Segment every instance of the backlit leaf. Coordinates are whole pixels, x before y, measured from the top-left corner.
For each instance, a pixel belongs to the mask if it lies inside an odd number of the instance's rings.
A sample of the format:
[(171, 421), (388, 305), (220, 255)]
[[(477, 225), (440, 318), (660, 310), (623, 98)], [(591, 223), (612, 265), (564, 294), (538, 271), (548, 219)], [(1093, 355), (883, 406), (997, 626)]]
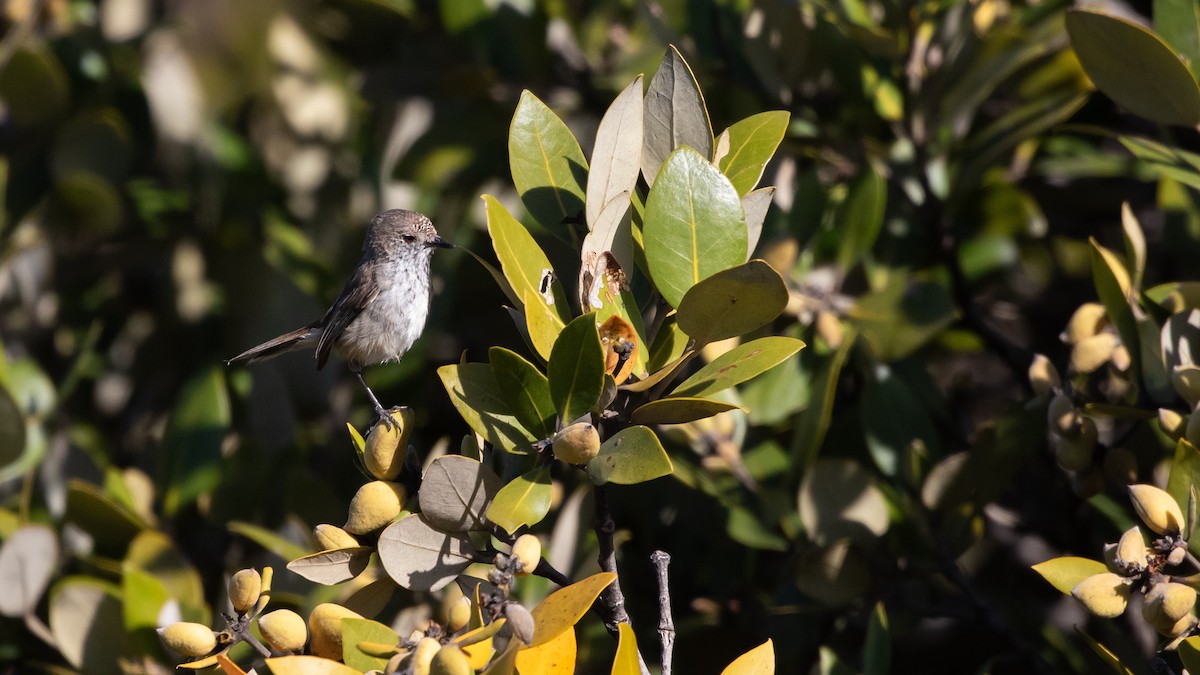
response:
[(1074, 587), (1090, 576), (1108, 571), (1106, 566), (1102, 562), (1085, 558), (1068, 556), (1051, 559), (1033, 566), (1031, 568), (1062, 593), (1069, 595)]
[(753, 260), (733, 268), (718, 272), (698, 283), (686, 292), (678, 306), (677, 321), (680, 328), (700, 344), (742, 335), (765, 325), (783, 313), (788, 301), (788, 291), (779, 273), (763, 260)]
[(616, 575), (609, 572), (601, 572), (554, 592), (535, 607), (532, 612), (535, 624), (535, 630), (530, 649), (550, 642), (575, 625), (587, 612), (601, 592), (616, 579)]
[(518, 420), (537, 437), (544, 438), (553, 432), (556, 411), (550, 392), (548, 379), (538, 368), (511, 350), (493, 346), (489, 351), (489, 361), (499, 389)]
[(585, 469), (593, 483), (636, 484), (671, 474), (674, 469), (656, 434), (646, 426), (632, 426), (621, 430), (602, 444), (598, 455), (588, 462)]
[(494, 446), (508, 452), (525, 453), (529, 451), (530, 444), (537, 440), (518, 421), (501, 392), (489, 365), (480, 363), (442, 365), (437, 372), (455, 408), (471, 428)]
[(772, 336), (757, 339), (740, 345), (718, 357), (685, 380), (672, 392), (672, 396), (705, 397), (741, 383), (769, 370), (798, 352), (805, 347), (805, 343), (792, 337)]
[(535, 524), (543, 519), (549, 510), (553, 492), (550, 478), (549, 465), (543, 465), (514, 479), (500, 489), (487, 511), (487, 519), (514, 535), (521, 527)]
[(722, 671), (722, 675), (772, 675), (775, 671), (775, 658), (772, 641), (768, 639), (765, 643), (751, 650), (740, 656)]
[(222, 466), (221, 445), (231, 421), (231, 412), (223, 370), (213, 367), (193, 378), (186, 384), (177, 401), (169, 419), (163, 443), (163, 457), (168, 461), (170, 480), (164, 495), (164, 511), (170, 515), (216, 487), (220, 483)]
[(770, 111), (753, 115), (728, 127), (729, 149), (719, 163), (720, 168), (730, 180), (742, 198), (756, 187), (766, 165), (773, 156), (787, 129), (790, 115), (787, 111)]
[(361, 643), (366, 642), (395, 645), (399, 644), (399, 636), (387, 625), (369, 619), (343, 618), (341, 622), (342, 634), (343, 662), (348, 666), (364, 672), (372, 670), (385, 670), (388, 659), (372, 656), (358, 647)]
[(510, 165), (514, 184), (525, 206), (535, 219), (552, 232), (563, 232), (567, 221), (578, 218), (584, 210), (584, 185), (589, 167), (577, 140), (560, 118), (530, 91), (523, 91), (511, 124), (508, 144)]
[(636, 639), (632, 626), (626, 622), (618, 624), (619, 641), (611, 672), (614, 675), (641, 675), (640, 662)]

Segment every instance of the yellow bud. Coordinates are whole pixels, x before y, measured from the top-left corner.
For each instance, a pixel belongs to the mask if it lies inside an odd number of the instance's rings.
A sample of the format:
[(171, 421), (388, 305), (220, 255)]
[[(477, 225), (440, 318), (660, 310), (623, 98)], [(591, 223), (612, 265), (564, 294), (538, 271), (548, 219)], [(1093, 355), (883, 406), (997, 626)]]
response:
[(515, 638), (520, 640), (527, 645), (531, 645), (534, 635), (535, 623), (530, 611), (518, 603), (511, 602), (504, 607), (505, 616)]
[(1037, 396), (1050, 396), (1061, 384), (1059, 373), (1051, 361), (1045, 356), (1041, 354), (1035, 354), (1028, 370), (1028, 375), (1031, 386)]
[(414, 420), (414, 413), (407, 407), (391, 413), (394, 424), (391, 428), (384, 424), (376, 424), (367, 435), (363, 457), (367, 470), (378, 479), (388, 481), (395, 479), (400, 473), (404, 463), (405, 455)]
[(314, 528), (314, 535), (322, 551), (344, 548), (350, 548), (360, 546), (359, 542), (350, 534), (341, 528), (330, 524), (320, 524)]
[(437, 639), (430, 637), (424, 637), (419, 640), (413, 652), (412, 661), (412, 669), (413, 675), (430, 675), (432, 661), (441, 648), (441, 644)]
[(565, 427), (554, 436), (553, 443), (553, 450), (555, 457), (569, 464), (585, 464), (598, 454), (600, 446), (600, 437), (594, 426), (587, 422), (578, 422)]
[(1142, 569), (1146, 566), (1147, 550), (1145, 539), (1139, 527), (1135, 525), (1121, 535), (1115, 554), (1115, 560), (1120, 565), (1126, 566), (1135, 565)]
[(1119, 342), (1118, 336), (1112, 333), (1100, 333), (1084, 339), (1075, 345), (1071, 354), (1071, 367), (1075, 372), (1084, 373), (1092, 373), (1110, 361)]
[(1188, 615), (1193, 609), (1197, 596), (1196, 590), (1186, 585), (1172, 582), (1161, 582), (1154, 584), (1145, 596), (1144, 612), (1161, 615), (1163, 625), (1173, 625), (1180, 619)]
[(161, 641), (166, 648), (183, 656), (191, 658), (207, 655), (216, 648), (216, 635), (210, 627), (202, 624), (186, 622), (177, 622), (157, 630)]
[(1160, 408), (1158, 411), (1158, 419), (1160, 428), (1173, 440), (1178, 440), (1183, 437), (1189, 421), (1190, 416), (1185, 416), (1178, 412), (1167, 408)]
[(1165, 629), (1158, 626), (1154, 626), (1159, 632), (1168, 637), (1177, 637), (1191, 630), (1197, 621), (1196, 615), (1190, 614), (1181, 618), (1170, 627)]
[(1119, 575), (1109, 572), (1105, 572), (1088, 577), (1075, 586), (1071, 594), (1084, 605), (1086, 609), (1095, 615), (1104, 618), (1114, 618), (1123, 613), (1127, 605), (1130, 594), (1130, 588)]
[(311, 640), (309, 651), (313, 655), (335, 660), (341, 660), (343, 652), (341, 621), (345, 618), (363, 618), (361, 615), (343, 606), (331, 603), (323, 603), (314, 608), (309, 617), (308, 623)]
[(387, 525), (398, 516), (403, 507), (405, 492), (401, 484), (382, 481), (373, 481), (363, 485), (356, 493), (351, 502), (347, 521), (343, 528), (351, 534), (364, 535)]
[(298, 652), (302, 650), (308, 638), (308, 631), (306, 623), (302, 617), (294, 611), (286, 609), (280, 609), (265, 614), (258, 619), (258, 627), (265, 641), (278, 652)]
[(1108, 323), (1104, 306), (1099, 303), (1085, 303), (1076, 310), (1069, 321), (1067, 328), (1061, 336), (1064, 342), (1074, 345), (1087, 338), (1095, 335)]
[(261, 592), (262, 582), (261, 576), (256, 569), (248, 568), (236, 572), (230, 579), (228, 594), (231, 604), (238, 615), (244, 614), (254, 607), (257, 602)]
[(1095, 423), (1088, 417), (1081, 417), (1080, 434), (1073, 438), (1062, 437), (1056, 439), (1055, 450), (1055, 455), (1059, 465), (1065, 470), (1072, 471), (1082, 471), (1091, 466), (1095, 448), (1097, 444), (1098, 434)]
[(1167, 564), (1174, 566), (1181, 564), (1187, 556), (1187, 549), (1184, 547), (1176, 547), (1171, 550), (1167, 557)]
[(1048, 406), (1048, 422), (1051, 433), (1064, 438), (1073, 438), (1079, 434), (1082, 417), (1076, 409), (1074, 404), (1067, 395), (1059, 393), (1052, 398)]
[(1181, 531), (1184, 523), (1184, 518), (1178, 505), (1168, 493), (1151, 485), (1140, 484), (1129, 486), (1130, 497), (1136, 512), (1146, 525), (1156, 533), (1163, 534), (1168, 532), (1177, 533)]
[(522, 534), (515, 542), (512, 549), (512, 558), (520, 561), (520, 568), (516, 575), (523, 576), (531, 574), (541, 560), (541, 543), (535, 535), (529, 534)]
[(430, 675), (473, 675), (476, 671), (471, 666), (469, 659), (462, 649), (453, 645), (446, 645), (437, 651), (433, 657), (430, 666)]
[(453, 633), (458, 631), (465, 627), (470, 621), (472, 610), (472, 604), (470, 599), (465, 596), (460, 596), (451, 606), (448, 615), (447, 627), (449, 632)]

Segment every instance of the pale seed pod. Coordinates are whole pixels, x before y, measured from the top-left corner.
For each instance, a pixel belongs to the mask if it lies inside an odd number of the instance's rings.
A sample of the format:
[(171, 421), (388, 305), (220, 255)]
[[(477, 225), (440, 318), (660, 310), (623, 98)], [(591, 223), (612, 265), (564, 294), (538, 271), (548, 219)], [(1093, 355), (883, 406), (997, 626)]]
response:
[(1128, 348), (1123, 344), (1117, 344), (1112, 353), (1110, 361), (1115, 369), (1119, 372), (1123, 374), (1127, 373), (1132, 365), (1132, 359)]
[(1103, 471), (1108, 482), (1112, 485), (1127, 485), (1135, 482), (1137, 478), (1137, 461), (1135, 455), (1125, 448), (1110, 448), (1103, 459)]
[(294, 611), (286, 609), (280, 609), (265, 614), (258, 619), (258, 627), (265, 641), (274, 649), (281, 652), (298, 652), (302, 650), (308, 638), (308, 629), (306, 623), (302, 617)]
[(1159, 534), (1180, 532), (1184, 523), (1184, 518), (1180, 509), (1174, 498), (1164, 491), (1152, 485), (1138, 484), (1129, 486), (1130, 497), (1136, 512), (1143, 521), (1150, 529)]
[(1049, 429), (1051, 433), (1063, 438), (1073, 438), (1079, 435), (1082, 417), (1071, 400), (1067, 395), (1060, 393), (1051, 398), (1047, 412)]
[(322, 603), (313, 609), (309, 617), (308, 623), (311, 640), (309, 652), (313, 655), (340, 661), (343, 653), (343, 640), (341, 626), (342, 618), (363, 618), (361, 615), (345, 607), (332, 603)]
[(329, 524), (319, 524), (314, 529), (314, 535), (319, 545), (323, 551), (345, 548), (358, 547), (360, 544), (354, 536), (337, 526)]
[(1098, 434), (1095, 423), (1088, 417), (1082, 417), (1079, 436), (1072, 438), (1056, 438), (1055, 456), (1058, 463), (1064, 470), (1073, 471), (1082, 471), (1091, 467), (1095, 448), (1097, 444)]
[(821, 311), (817, 313), (814, 323), (817, 335), (821, 337), (831, 349), (837, 350), (841, 345), (844, 339), (844, 329), (840, 321), (835, 314), (827, 311)]
[(408, 407), (390, 413), (394, 423), (390, 428), (384, 424), (376, 424), (368, 434), (365, 443), (363, 458), (365, 466), (375, 478), (386, 481), (394, 480), (400, 473), (404, 463), (408, 442), (413, 427), (414, 413)]
[(1089, 337), (1096, 335), (1107, 323), (1105, 307), (1099, 303), (1085, 303), (1076, 309), (1069, 321), (1068, 325), (1061, 337), (1064, 342), (1074, 345)]
[(210, 627), (202, 624), (187, 622), (177, 622), (157, 630), (160, 639), (166, 648), (185, 657), (191, 658), (205, 656), (216, 648), (216, 635)]
[(458, 631), (465, 627), (470, 621), (472, 606), (471, 600), (465, 596), (461, 596), (451, 606), (448, 615), (447, 628), (449, 632), (453, 633)]
[(441, 648), (441, 644), (437, 639), (430, 637), (423, 637), (417, 644), (413, 652), (411, 664), (413, 675), (430, 675), (432, 661)]
[(401, 484), (382, 481), (373, 481), (363, 485), (356, 493), (351, 502), (347, 521), (343, 528), (351, 534), (364, 535), (383, 527), (396, 518), (402, 509), (405, 498), (405, 489)]
[(1163, 432), (1173, 440), (1178, 440), (1184, 436), (1190, 417), (1173, 410), (1161, 407), (1158, 411), (1158, 417), (1159, 425)]
[(254, 607), (260, 596), (262, 585), (262, 578), (258, 571), (252, 568), (238, 570), (230, 579), (228, 594), (232, 607), (238, 615), (244, 614)]
[(531, 645), (534, 635), (535, 623), (530, 611), (518, 603), (511, 602), (504, 607), (505, 617), (514, 637), (527, 645)]
[(556, 458), (569, 464), (577, 465), (586, 463), (598, 454), (600, 446), (600, 437), (594, 426), (587, 422), (577, 422), (561, 429), (553, 438), (553, 451)]
[(1061, 386), (1061, 380), (1058, 372), (1054, 365), (1045, 355), (1035, 354), (1028, 370), (1028, 375), (1031, 386), (1037, 396), (1048, 396)]
[(469, 659), (462, 649), (454, 645), (447, 645), (440, 648), (433, 657), (430, 666), (430, 675), (472, 675), (476, 672), (471, 666)]
[(512, 558), (520, 561), (519, 571), (515, 572), (519, 576), (526, 576), (532, 573), (541, 560), (541, 541), (533, 534), (522, 534), (515, 542), (512, 549)]
[(1103, 618), (1115, 618), (1123, 613), (1127, 605), (1130, 594), (1130, 588), (1121, 576), (1110, 572), (1104, 572), (1086, 578), (1073, 588), (1071, 593), (1090, 613)]
[(1176, 547), (1171, 550), (1167, 557), (1167, 564), (1174, 566), (1181, 564), (1187, 556), (1187, 549), (1184, 547)]
[(1147, 551), (1145, 539), (1139, 527), (1135, 525), (1124, 532), (1119, 540), (1115, 554), (1115, 560), (1118, 565), (1127, 566), (1135, 565), (1143, 569), (1146, 563)]
[(1079, 373), (1092, 373), (1111, 360), (1115, 350), (1119, 344), (1119, 337), (1112, 333), (1100, 333), (1077, 342), (1072, 350), (1070, 360), (1072, 370)]
[(1188, 615), (1194, 607), (1197, 596), (1196, 590), (1186, 585), (1173, 582), (1154, 583), (1145, 596), (1144, 612), (1153, 612), (1161, 615), (1164, 619), (1163, 624), (1172, 625), (1180, 619)]
[(1191, 630), (1197, 621), (1196, 615), (1190, 614), (1181, 618), (1170, 627), (1165, 629), (1155, 626), (1163, 635), (1174, 638), (1182, 635)]

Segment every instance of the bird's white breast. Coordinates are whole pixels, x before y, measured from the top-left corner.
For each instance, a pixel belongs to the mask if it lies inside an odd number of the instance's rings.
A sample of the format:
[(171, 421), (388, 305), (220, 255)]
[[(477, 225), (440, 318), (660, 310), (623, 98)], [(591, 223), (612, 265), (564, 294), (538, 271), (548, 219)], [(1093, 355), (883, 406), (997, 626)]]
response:
[(347, 360), (361, 367), (400, 359), (411, 347), (423, 330), (429, 312), (430, 296), (427, 266), (424, 274), (417, 274), (418, 270), (408, 269), (406, 274), (388, 274), (381, 272), (376, 275), (379, 292), (344, 330), (336, 345)]

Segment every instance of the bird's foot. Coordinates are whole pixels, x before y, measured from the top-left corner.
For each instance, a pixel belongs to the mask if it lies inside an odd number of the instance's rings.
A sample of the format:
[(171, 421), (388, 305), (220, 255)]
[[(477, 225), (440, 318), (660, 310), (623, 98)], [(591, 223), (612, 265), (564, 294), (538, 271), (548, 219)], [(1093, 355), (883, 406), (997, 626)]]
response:
[(396, 423), (390, 411), (386, 410), (376, 402), (375, 407), (375, 412), (376, 412), (380, 422), (386, 427), (389, 432), (396, 428)]

